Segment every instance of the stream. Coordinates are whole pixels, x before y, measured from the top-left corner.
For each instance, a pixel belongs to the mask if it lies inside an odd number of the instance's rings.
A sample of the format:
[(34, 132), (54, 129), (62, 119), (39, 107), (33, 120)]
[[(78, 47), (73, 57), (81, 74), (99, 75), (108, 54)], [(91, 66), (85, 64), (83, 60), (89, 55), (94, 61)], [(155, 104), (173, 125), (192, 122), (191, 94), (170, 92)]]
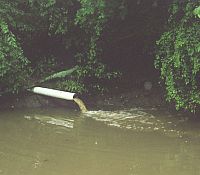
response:
[(83, 113), (62, 108), (46, 108), (42, 109), (19, 109), (0, 111), (0, 175), (99, 175), (200, 175), (200, 122), (185, 116), (178, 114), (172, 114), (164, 110), (159, 110), (155, 108), (148, 109), (138, 108), (133, 108), (125, 110), (107, 111), (102, 110), (96, 111), (90, 111)]

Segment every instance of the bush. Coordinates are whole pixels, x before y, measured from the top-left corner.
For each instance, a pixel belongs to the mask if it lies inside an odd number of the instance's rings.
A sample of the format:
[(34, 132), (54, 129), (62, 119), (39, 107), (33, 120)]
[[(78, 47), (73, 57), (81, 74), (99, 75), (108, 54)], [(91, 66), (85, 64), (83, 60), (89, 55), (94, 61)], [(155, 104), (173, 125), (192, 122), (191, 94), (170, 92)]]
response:
[(0, 71), (0, 83), (1, 81), (0, 88), (0, 93), (4, 93), (9, 92), (15, 93), (19, 91), (19, 89), (27, 85), (27, 82), (26, 82), (30, 72), (30, 68), (27, 68), (29, 62), (27, 58), (25, 57), (24, 56), (23, 51), (18, 42), (16, 38), (13, 34), (9, 29), (7, 24), (2, 20), (0, 20)]
[(196, 108), (200, 105), (200, 85), (199, 81), (200, 75), (200, 23), (199, 19), (194, 14), (194, 10), (197, 8), (198, 2), (188, 0), (186, 1), (174, 1), (170, 8), (170, 15), (167, 26), (167, 31), (163, 33), (160, 39), (156, 43), (158, 47), (155, 63), (156, 68), (160, 69), (161, 77), (165, 84), (167, 95), (167, 101), (175, 101), (177, 109), (183, 108), (194, 112)]

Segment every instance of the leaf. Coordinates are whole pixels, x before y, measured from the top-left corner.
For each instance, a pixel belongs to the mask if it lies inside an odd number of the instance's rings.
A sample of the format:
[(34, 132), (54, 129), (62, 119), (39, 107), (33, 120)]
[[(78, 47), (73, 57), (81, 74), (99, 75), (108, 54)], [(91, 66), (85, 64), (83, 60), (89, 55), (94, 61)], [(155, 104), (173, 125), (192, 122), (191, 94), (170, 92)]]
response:
[(195, 8), (193, 12), (193, 13), (199, 17), (200, 19), (200, 6), (196, 8)]
[(47, 77), (41, 81), (40, 82), (40, 83), (55, 79), (59, 78), (63, 78), (71, 74), (76, 70), (78, 69), (78, 66), (76, 66), (72, 68), (64, 71), (57, 72)]
[(196, 48), (197, 52), (200, 52), (200, 43), (199, 43)]

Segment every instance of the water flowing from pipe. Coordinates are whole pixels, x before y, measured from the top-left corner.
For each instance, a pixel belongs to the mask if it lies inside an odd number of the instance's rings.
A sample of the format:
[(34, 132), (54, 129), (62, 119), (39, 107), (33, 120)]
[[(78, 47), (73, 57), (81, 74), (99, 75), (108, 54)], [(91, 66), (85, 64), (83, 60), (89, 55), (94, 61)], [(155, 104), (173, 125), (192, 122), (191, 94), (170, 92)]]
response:
[(87, 112), (88, 111), (83, 101), (80, 99), (76, 97), (76, 98), (73, 99), (74, 101), (79, 107), (82, 113), (83, 112)]

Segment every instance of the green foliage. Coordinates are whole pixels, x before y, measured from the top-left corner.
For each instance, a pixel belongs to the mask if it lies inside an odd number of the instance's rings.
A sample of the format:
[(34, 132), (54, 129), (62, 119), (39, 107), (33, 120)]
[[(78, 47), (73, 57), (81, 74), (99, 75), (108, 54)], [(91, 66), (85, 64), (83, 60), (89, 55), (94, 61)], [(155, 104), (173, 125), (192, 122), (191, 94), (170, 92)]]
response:
[(162, 34), (161, 38), (157, 42), (158, 49), (155, 64), (156, 68), (160, 69), (161, 73), (161, 77), (165, 83), (167, 94), (167, 101), (175, 101), (177, 109), (183, 108), (195, 112), (196, 107), (200, 105), (200, 86), (199, 82), (200, 74), (200, 23), (199, 19), (195, 18), (193, 12), (195, 8), (198, 3), (193, 2), (189, 0), (182, 2), (176, 0), (170, 9), (170, 16), (168, 24), (168, 30)]
[(78, 81), (74, 80), (59, 80), (61, 81), (57, 81), (56, 85), (55, 83), (55, 88), (60, 89), (66, 91), (80, 93), (87, 92), (87, 90), (83, 82)]
[(78, 66), (76, 66), (72, 68), (64, 71), (57, 72), (47, 77), (43, 80), (39, 81), (41, 82), (45, 82), (46, 81), (58, 79), (63, 78), (65, 78), (70, 75), (76, 70), (78, 69)]
[[(83, 40), (84, 42), (84, 47), (81, 51), (81, 52), (76, 55), (78, 58), (77, 60), (82, 64), (76, 72), (79, 79), (86, 77), (92, 77), (100, 80), (103, 79), (108, 79), (115, 78), (120, 75), (118, 74), (120, 73), (114, 72), (110, 73), (105, 65), (100, 61), (101, 53), (101, 36), (104, 28), (109, 16), (108, 12), (106, 11), (108, 5), (106, 1), (104, 0), (98, 0), (100, 1), (92, 0), (79, 0), (80, 4), (80, 9), (77, 11), (75, 20), (75, 24), (80, 26), (80, 28), (84, 30), (86, 36), (88, 36), (87, 40)], [(97, 88), (96, 80), (92, 85), (90, 84), (93, 88)], [(101, 89), (99, 85), (97, 89)]]
[(81, 7), (77, 12), (75, 20), (75, 24), (80, 26), (85, 32), (85, 33), (88, 37), (85, 44), (85, 48), (82, 50), (82, 54), (79, 56), (83, 56), (82, 58), (80, 57), (82, 59), (81, 62), (86, 62), (87, 64), (83, 73), (90, 72), (95, 65), (96, 68), (96, 65), (98, 57), (98, 41), (101, 35), (101, 33), (103, 29), (105, 21), (105, 14), (104, 12), (105, 4), (104, 0), (97, 1), (95, 0), (79, 0)]
[(198, 16), (200, 19), (200, 6), (194, 9), (194, 14)]
[(81, 7), (78, 11), (76, 15), (75, 23), (80, 25), (83, 29), (84, 28), (87, 33), (89, 33), (97, 38), (100, 36), (103, 29), (106, 18), (105, 9), (105, 0), (98, 0), (100, 1), (92, 0), (79, 0)]
[[(49, 74), (53, 74), (56, 70), (56, 66), (57, 66), (56, 62), (56, 58), (52, 55), (51, 55), (47, 57), (46, 56), (42, 57), (39, 57), (37, 62), (33, 65), (32, 63), (32, 67), (33, 71), (31, 76), (33, 79), (37, 79), (38, 81), (36, 82), (40, 82), (44, 80), (44, 76), (45, 77), (49, 76)], [(40, 80), (41, 79), (43, 80)]]
[[(66, 1), (58, 0), (13, 0), (0, 0), (0, 14), (1, 18), (0, 23), (1, 31), (0, 46), (1, 44), (0, 55), (1, 66), (0, 71), (1, 85), (0, 85), (2, 93), (9, 91), (17, 92), (21, 87), (25, 88), (28, 86), (27, 79), (34, 80), (33, 82), (41, 82), (45, 76), (58, 72), (52, 76), (48, 77), (45, 81), (53, 79), (58, 79), (58, 83), (60, 83), (60, 88), (75, 91), (84, 91), (89, 87), (99, 87), (98, 82), (104, 79), (110, 79), (119, 75), (118, 73), (110, 73), (108, 68), (101, 62), (101, 57), (102, 35), (108, 16), (114, 11), (111, 9), (117, 6), (114, 0), (109, 2), (105, 0), (70, 0)], [(69, 71), (60, 72), (60, 70), (64, 70), (71, 64), (67, 65), (72, 59), (74, 65), (78, 65), (78, 69), (74, 70), (73, 75), (67, 76)], [(54, 47), (59, 47), (63, 49), (63, 53), (70, 53), (70, 58), (62, 59), (64, 63), (59, 62), (61, 59), (59, 53), (54, 52)], [(93, 79), (89, 84), (88, 79)], [(59, 46), (53, 44), (56, 41)], [(110, 4), (115, 4), (114, 7)], [(51, 59), (52, 56), (56, 59)], [(116, 1), (121, 2), (121, 0)]]
[(23, 51), (18, 42), (16, 38), (13, 34), (9, 29), (7, 24), (1, 19), (0, 20), (0, 70), (0, 79), (1, 85), (0, 83), (1, 92), (17, 92), (19, 88), (25, 85), (26, 80), (27, 80), (29, 69), (26, 68), (29, 62), (26, 57), (24, 57)]

